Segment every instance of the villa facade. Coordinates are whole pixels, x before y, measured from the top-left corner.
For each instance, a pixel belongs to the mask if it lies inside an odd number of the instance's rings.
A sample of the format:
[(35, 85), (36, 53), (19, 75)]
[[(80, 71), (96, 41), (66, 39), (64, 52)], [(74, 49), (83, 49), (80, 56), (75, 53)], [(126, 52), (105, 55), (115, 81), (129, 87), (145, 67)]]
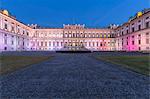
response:
[(72, 50), (76, 51), (77, 50), (104, 51), (150, 51), (150, 9), (148, 9), (141, 12), (139, 12), (136, 16), (132, 18), (127, 22), (120, 26), (117, 26), (113, 25), (107, 28), (88, 28), (84, 26), (86, 25), (77, 25), (79, 24), (71, 25), (63, 25), (63, 28), (43, 28), (39, 27), (36, 25), (26, 25), (16, 19), (15, 17), (11, 16), (7, 10), (1, 10), (0, 13), (0, 51), (51, 51)]

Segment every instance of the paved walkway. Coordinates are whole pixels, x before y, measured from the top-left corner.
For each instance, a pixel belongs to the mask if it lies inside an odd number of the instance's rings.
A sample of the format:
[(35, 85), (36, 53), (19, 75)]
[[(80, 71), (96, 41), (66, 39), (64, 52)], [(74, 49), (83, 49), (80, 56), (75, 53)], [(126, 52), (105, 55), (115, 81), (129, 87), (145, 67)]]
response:
[(149, 87), (148, 77), (133, 72), (119, 67), (112, 64), (97, 60), (91, 57), (90, 58), (91, 54), (55, 54), (55, 56), (53, 60), (49, 60), (18, 71), (8, 75), (6, 75), (0, 78), (1, 80), (1, 96), (7, 98), (5, 97), (11, 98), (18, 99), (16, 98), (31, 99), (56, 99), (54, 98), (61, 99), (75, 99), (73, 98), (80, 99), (135, 99), (149, 99), (148, 95)]

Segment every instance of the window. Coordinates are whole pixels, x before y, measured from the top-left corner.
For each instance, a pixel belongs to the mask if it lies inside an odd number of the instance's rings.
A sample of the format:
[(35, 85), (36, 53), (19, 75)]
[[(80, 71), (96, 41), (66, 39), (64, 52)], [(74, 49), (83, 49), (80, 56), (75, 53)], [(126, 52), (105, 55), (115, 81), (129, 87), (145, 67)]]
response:
[(96, 37), (99, 37), (98, 33), (97, 35), (96, 33)]
[(139, 47), (139, 52), (141, 49), (141, 47)]
[(18, 27), (18, 32), (19, 34), (20, 30)]
[(95, 46), (94, 42), (93, 41), (93, 46)]
[(141, 37), (140, 33), (138, 36), (139, 37)]
[(41, 42), (41, 46), (43, 46), (43, 42)]
[(146, 33), (147, 38), (149, 35), (149, 33)]
[(149, 47), (146, 47), (146, 50), (149, 50)]
[(25, 34), (25, 31), (23, 31), (23, 34)]
[(14, 41), (12, 39), (12, 45), (14, 45)]
[(89, 46), (91, 46), (91, 43), (89, 41)]
[(146, 44), (149, 44), (149, 39), (146, 39)]
[(141, 44), (141, 40), (138, 40), (138, 43)]
[(122, 30), (122, 34), (123, 36), (123, 32)]
[(149, 22), (146, 22), (146, 28), (149, 28)]
[(55, 46), (55, 42), (53, 42), (53, 46)]
[(39, 46), (39, 42), (37, 42), (38, 47)]
[(138, 30), (141, 30), (141, 25), (139, 25), (138, 28)]
[(102, 43), (99, 45), (102, 46)]
[(8, 27), (6, 23), (4, 26), (4, 29), (8, 29)]
[(47, 42), (45, 42), (45, 46), (47, 46)]
[(134, 45), (134, 41), (132, 41), (132, 45)]
[(5, 39), (4, 42), (4, 44), (7, 44), (7, 39)]
[(146, 17), (146, 19), (149, 19), (149, 17)]
[(129, 33), (128, 28), (126, 32), (127, 32), (127, 35)]
[(23, 42), (23, 47), (25, 44), (23, 40)]
[(4, 47), (4, 50), (7, 50), (7, 47)]
[(61, 46), (63, 46), (63, 42), (61, 42)]
[(134, 36), (131, 37), (134, 38)]
[(134, 32), (134, 27), (132, 27), (132, 32)]
[(137, 21), (140, 23), (141, 21), (142, 20)]
[(57, 42), (57, 46), (59, 46), (59, 42)]
[(75, 37), (75, 33), (73, 33), (73, 37)]
[(14, 27), (12, 25), (11, 30), (12, 31), (14, 31)]
[(28, 31), (27, 33), (27, 37), (29, 35)]
[(49, 46), (51, 46), (51, 42), (49, 42)]

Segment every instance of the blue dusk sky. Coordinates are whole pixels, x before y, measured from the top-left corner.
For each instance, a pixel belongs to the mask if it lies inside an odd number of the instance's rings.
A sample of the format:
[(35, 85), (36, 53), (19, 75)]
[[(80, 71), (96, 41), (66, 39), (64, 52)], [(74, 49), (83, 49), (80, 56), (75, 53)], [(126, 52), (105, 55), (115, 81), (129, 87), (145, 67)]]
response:
[(63, 24), (84, 24), (89, 27), (103, 27), (107, 26), (112, 23), (117, 24), (121, 24), (125, 22), (129, 19), (129, 17), (134, 15), (139, 11), (143, 10), (145, 8), (150, 8), (150, 0), (0, 0), (0, 8), (5, 9), (7, 9), (13, 15), (17, 17), (17, 19), (21, 21), (26, 24), (38, 24), (42, 26), (58, 27), (62, 27)]

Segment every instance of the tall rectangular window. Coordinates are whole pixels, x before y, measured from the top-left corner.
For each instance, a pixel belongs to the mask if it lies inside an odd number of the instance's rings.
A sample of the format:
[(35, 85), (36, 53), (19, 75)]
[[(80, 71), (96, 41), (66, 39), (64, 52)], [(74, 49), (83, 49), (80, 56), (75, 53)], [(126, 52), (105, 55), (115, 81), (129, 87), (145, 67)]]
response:
[(127, 28), (127, 33), (128, 35), (129, 31)]
[(45, 42), (45, 46), (47, 46), (47, 42)]
[(134, 41), (132, 41), (132, 45), (134, 45)]
[(57, 42), (57, 46), (59, 46), (59, 42)]
[(123, 36), (123, 32), (122, 30), (122, 34)]
[(141, 44), (141, 40), (138, 40), (138, 43)]
[(134, 32), (134, 27), (132, 27), (132, 32)]
[(150, 26), (149, 27), (149, 22), (146, 22), (146, 28), (149, 28)]
[(139, 47), (139, 52), (141, 49), (141, 47)]
[(27, 32), (27, 37), (29, 34), (29, 32)]
[(4, 29), (8, 29), (8, 27), (6, 23), (4, 26)]
[(23, 29), (23, 34), (25, 34), (25, 31)]
[(43, 42), (41, 42), (41, 46), (43, 46)]
[(49, 46), (51, 46), (51, 42), (49, 42)]
[(138, 30), (141, 30), (141, 25), (139, 25), (138, 28)]
[(61, 46), (63, 46), (63, 42), (61, 42)]
[(12, 45), (14, 45), (14, 41), (12, 39)]
[(18, 27), (18, 32), (19, 34), (20, 30)]
[(23, 45), (24, 47), (25, 43), (23, 40)]
[(53, 42), (53, 46), (55, 46), (55, 42)]
[(4, 44), (7, 44), (7, 38), (4, 39)]
[(94, 42), (93, 41), (93, 46), (95, 46)]
[(91, 46), (91, 43), (89, 41), (89, 46)]
[(14, 27), (12, 25), (11, 30), (12, 31), (14, 31)]
[(39, 42), (37, 42), (38, 47), (39, 46)]
[(102, 46), (102, 43), (99, 45)]
[(146, 39), (146, 44), (149, 44), (149, 39)]

